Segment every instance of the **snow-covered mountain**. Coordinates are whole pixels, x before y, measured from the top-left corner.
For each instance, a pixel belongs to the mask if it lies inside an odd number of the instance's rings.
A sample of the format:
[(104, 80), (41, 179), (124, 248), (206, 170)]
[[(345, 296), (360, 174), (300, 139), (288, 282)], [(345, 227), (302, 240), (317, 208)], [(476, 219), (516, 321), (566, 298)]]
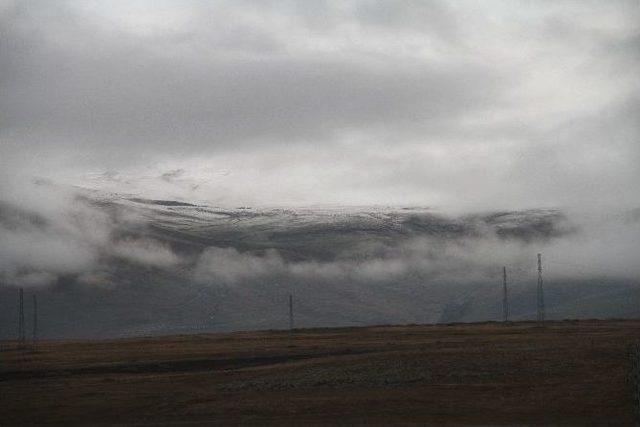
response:
[[(1, 336), (8, 339), (16, 333), (18, 286), (39, 297), (41, 335), (52, 337), (96, 337), (138, 334), (278, 328), (287, 326), (287, 295), (294, 294), (296, 325), (302, 327), (377, 324), (498, 320), (502, 314), (502, 265), (509, 270), (511, 317), (517, 320), (535, 317), (536, 253), (543, 252), (549, 263), (545, 270), (547, 310), (550, 317), (628, 317), (638, 315), (639, 282), (633, 271), (616, 276), (603, 269), (585, 267), (566, 255), (567, 247), (590, 245), (584, 226), (559, 210), (543, 209), (448, 216), (428, 208), (402, 207), (311, 207), (295, 209), (239, 207), (227, 208), (169, 200), (156, 200), (80, 189), (44, 202), (4, 201), (0, 203)], [(638, 221), (630, 221), (624, 226), (637, 232)]]

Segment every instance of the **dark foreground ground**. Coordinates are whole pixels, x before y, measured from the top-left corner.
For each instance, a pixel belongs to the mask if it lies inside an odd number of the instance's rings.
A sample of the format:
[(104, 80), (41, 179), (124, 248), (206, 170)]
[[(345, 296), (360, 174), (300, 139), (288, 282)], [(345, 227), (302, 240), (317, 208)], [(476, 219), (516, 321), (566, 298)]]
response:
[(640, 341), (640, 321), (569, 321), (548, 323), (543, 329), (531, 323), (409, 326), (297, 330), (291, 337), (287, 332), (275, 331), (181, 336), (103, 341), (49, 341), (21, 351), (13, 343), (2, 343), (0, 379), (0, 425), (30, 424), (204, 424), (401, 424), (405, 423), (458, 424), (521, 424), (632, 425), (632, 401), (627, 376), (630, 364), (627, 352), (629, 344)]

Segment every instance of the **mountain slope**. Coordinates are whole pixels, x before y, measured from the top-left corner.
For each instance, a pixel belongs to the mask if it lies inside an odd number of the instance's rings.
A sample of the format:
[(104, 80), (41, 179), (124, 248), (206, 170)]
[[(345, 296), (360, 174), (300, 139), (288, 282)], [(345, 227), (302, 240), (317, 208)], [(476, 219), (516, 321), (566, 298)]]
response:
[[(531, 263), (537, 250), (570, 238), (581, 231), (563, 212), (548, 209), (490, 213), (449, 217), (425, 208), (370, 207), (281, 209), (223, 208), (176, 201), (152, 200), (83, 191), (74, 195), (59, 211), (39, 211), (3, 202), (0, 206), (0, 231), (4, 237), (0, 297), (1, 337), (15, 336), (17, 314), (17, 286), (39, 296), (40, 336), (55, 337), (101, 337), (185, 332), (281, 328), (287, 326), (287, 295), (294, 294), (296, 326), (330, 326), (499, 320), (502, 316), (501, 265), (515, 266), (516, 278), (510, 289), (512, 319), (535, 318), (535, 272)], [(640, 312), (632, 302), (638, 298), (638, 281), (626, 278), (564, 277), (547, 280), (547, 309), (549, 317), (636, 317)], [(38, 251), (39, 246), (59, 248), (56, 258)]]

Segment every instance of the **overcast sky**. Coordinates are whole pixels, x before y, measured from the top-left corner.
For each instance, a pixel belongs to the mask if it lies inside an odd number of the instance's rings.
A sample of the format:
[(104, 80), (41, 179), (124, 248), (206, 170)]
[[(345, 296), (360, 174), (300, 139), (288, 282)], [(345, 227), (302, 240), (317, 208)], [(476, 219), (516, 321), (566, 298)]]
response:
[[(0, 1), (0, 167), (3, 175), (44, 177), (61, 182), (158, 197), (205, 200), (220, 204), (306, 205), (311, 204), (415, 204), (454, 209), (517, 208), (547, 206), (627, 208), (640, 206), (640, 1), (630, 1), (238, 1)], [(16, 191), (4, 184), (2, 192)]]

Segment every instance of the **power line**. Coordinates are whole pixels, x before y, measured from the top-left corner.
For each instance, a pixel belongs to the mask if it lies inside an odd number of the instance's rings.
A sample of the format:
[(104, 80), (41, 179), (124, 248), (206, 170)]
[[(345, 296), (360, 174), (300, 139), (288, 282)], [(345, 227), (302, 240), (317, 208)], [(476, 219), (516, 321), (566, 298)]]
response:
[(506, 267), (507, 266), (503, 267), (503, 316), (504, 322), (508, 322), (509, 312), (508, 299), (507, 280), (507, 276)]
[(19, 302), (18, 325), (18, 340), (20, 344), (24, 344), (25, 340), (25, 329), (24, 306), (24, 295), (23, 288), (19, 288)]
[(37, 339), (38, 316), (37, 298), (35, 294), (32, 295), (33, 307), (33, 324), (32, 335), (33, 345), (35, 346)]
[(538, 272), (537, 295), (537, 319), (539, 326), (543, 326), (545, 319), (545, 313), (544, 298), (543, 287), (542, 264), (542, 255), (537, 253)]
[(289, 327), (290, 331), (292, 331), (294, 327), (294, 323), (293, 304), (293, 298), (292, 294), (289, 294)]

